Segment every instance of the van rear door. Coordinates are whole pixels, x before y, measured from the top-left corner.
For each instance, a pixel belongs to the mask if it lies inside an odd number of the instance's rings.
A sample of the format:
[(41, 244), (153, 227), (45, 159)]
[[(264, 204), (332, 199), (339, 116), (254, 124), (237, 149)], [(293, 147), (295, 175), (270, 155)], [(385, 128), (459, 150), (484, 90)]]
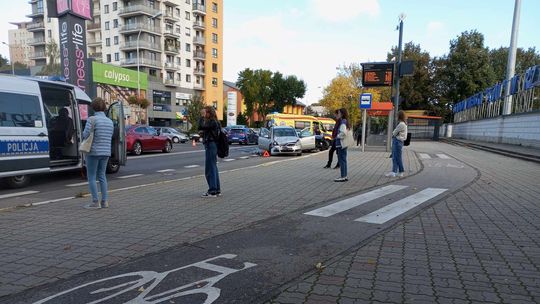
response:
[(42, 103), (37, 82), (30, 81), (13, 78), (3, 77), (0, 80), (0, 177), (8, 177), (49, 171), (49, 144), (45, 113)]

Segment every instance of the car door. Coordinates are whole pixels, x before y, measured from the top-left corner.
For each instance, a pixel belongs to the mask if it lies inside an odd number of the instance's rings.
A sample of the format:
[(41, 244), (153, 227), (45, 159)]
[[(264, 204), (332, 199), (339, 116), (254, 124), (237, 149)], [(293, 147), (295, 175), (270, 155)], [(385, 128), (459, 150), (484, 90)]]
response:
[(141, 144), (144, 150), (151, 150), (152, 142), (149, 132), (146, 127), (137, 127), (134, 131), (135, 136), (137, 141), (138, 140)]
[(259, 149), (264, 150), (268, 150), (270, 145), (270, 132), (269, 130), (265, 128), (261, 128), (260, 133), (260, 135), (258, 139), (258, 145)]
[(258, 142), (257, 138), (257, 134), (251, 129), (248, 129), (248, 132), (247, 132), (249, 136), (248, 138), (249, 143), (256, 143)]
[(310, 128), (304, 128), (300, 133), (300, 140), (302, 145), (302, 149), (305, 150), (310, 150), (315, 149), (316, 145), (316, 141), (315, 136), (310, 130)]
[[(149, 137), (150, 137), (149, 140), (151, 142), (150, 149), (155, 150), (160, 150), (162, 149), (164, 145), (164, 141), (161, 140), (159, 135), (158, 134), (157, 130), (152, 127), (146, 127), (148, 131)], [(165, 134), (162, 136), (166, 136)]]
[(107, 117), (113, 121), (114, 130), (113, 134), (111, 160), (115, 164), (122, 165), (126, 165), (127, 159), (127, 152), (124, 113), (122, 104), (118, 102), (114, 102), (114, 103), (110, 105), (107, 111)]

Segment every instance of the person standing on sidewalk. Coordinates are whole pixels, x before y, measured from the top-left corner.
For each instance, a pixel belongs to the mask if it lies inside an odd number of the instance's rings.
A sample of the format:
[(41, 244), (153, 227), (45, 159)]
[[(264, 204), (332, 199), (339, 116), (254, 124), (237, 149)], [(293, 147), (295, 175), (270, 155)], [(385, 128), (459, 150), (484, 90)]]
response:
[(348, 138), (353, 136), (350, 131), (350, 127), (348, 113), (344, 107), (338, 110), (337, 118), (340, 123), (337, 134), (336, 139), (336, 145), (338, 158), (338, 162), (341, 174), (340, 177), (335, 179), (334, 182), (344, 182), (348, 181), (347, 173), (347, 153), (348, 147), (350, 142), (353, 142), (353, 138)]
[[(336, 139), (341, 123), (339, 119), (338, 118), (338, 114), (339, 110), (336, 110), (334, 114), (336, 119), (336, 123), (332, 131), (332, 141), (328, 156), (328, 161), (324, 168), (331, 168), (331, 164), (332, 166), (334, 152), (338, 153), (337, 149), (336, 148)], [(339, 160), (338, 162), (334, 168), (334, 169), (338, 169), (340, 167)]]
[[(88, 119), (83, 134), (83, 139), (87, 139), (93, 131), (94, 134), (90, 151), (86, 156), (86, 165), (89, 188), (92, 198), (92, 203), (84, 207), (88, 209), (109, 208), (108, 195), (108, 187), (106, 175), (106, 169), (109, 158), (111, 155), (111, 145), (114, 127), (112, 120), (105, 115), (106, 106), (105, 101), (101, 98), (96, 98), (92, 101), (91, 106), (96, 113)], [(101, 203), (99, 200), (96, 178), (99, 180), (101, 195)]]
[(393, 131), (392, 148), (392, 160), (393, 164), (392, 168), (392, 172), (387, 173), (385, 176), (390, 177), (404, 177), (404, 169), (402, 155), (402, 149), (405, 141), (407, 137), (407, 132), (406, 115), (404, 111), (398, 111), (398, 119), (399, 123)]
[(202, 195), (202, 197), (217, 197), (221, 195), (219, 175), (217, 164), (217, 155), (218, 151), (217, 144), (217, 139), (221, 128), (214, 107), (210, 106), (206, 106), (201, 112), (201, 117), (199, 121), (199, 131), (202, 131), (202, 135), (205, 148), (205, 176), (209, 187), (207, 192)]

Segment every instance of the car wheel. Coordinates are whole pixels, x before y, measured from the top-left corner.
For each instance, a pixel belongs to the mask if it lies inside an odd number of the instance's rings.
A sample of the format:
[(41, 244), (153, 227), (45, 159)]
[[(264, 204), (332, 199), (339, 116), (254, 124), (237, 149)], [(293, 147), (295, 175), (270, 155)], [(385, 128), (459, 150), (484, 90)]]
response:
[(163, 150), (161, 150), (165, 153), (170, 153), (172, 150), (172, 143), (169, 141), (167, 141)]
[(114, 174), (118, 172), (120, 168), (120, 165), (115, 161), (108, 160), (110, 161), (107, 164), (106, 173), (109, 174)]
[(4, 181), (5, 183), (8, 187), (13, 189), (26, 187), (30, 182), (30, 178), (31, 179), (29, 175), (21, 175), (17, 176), (14, 176), (5, 178)]
[(180, 141), (178, 137), (173, 137), (173, 142), (175, 143), (179, 143)]
[(142, 154), (142, 150), (143, 152), (142, 146), (140, 142), (135, 142), (133, 146), (132, 154), (137, 155), (137, 156)]

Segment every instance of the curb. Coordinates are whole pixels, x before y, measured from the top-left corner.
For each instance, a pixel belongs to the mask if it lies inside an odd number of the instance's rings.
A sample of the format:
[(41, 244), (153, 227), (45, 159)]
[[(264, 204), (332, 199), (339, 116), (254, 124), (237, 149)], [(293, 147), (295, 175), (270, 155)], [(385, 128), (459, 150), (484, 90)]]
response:
[(490, 147), (479, 144), (468, 143), (457, 140), (444, 138), (439, 141), (444, 142), (445, 143), (464, 147), (469, 148), (482, 150), (490, 152), (497, 154), (506, 156), (519, 159), (533, 162), (540, 163), (540, 156), (512, 151), (504, 149)]

